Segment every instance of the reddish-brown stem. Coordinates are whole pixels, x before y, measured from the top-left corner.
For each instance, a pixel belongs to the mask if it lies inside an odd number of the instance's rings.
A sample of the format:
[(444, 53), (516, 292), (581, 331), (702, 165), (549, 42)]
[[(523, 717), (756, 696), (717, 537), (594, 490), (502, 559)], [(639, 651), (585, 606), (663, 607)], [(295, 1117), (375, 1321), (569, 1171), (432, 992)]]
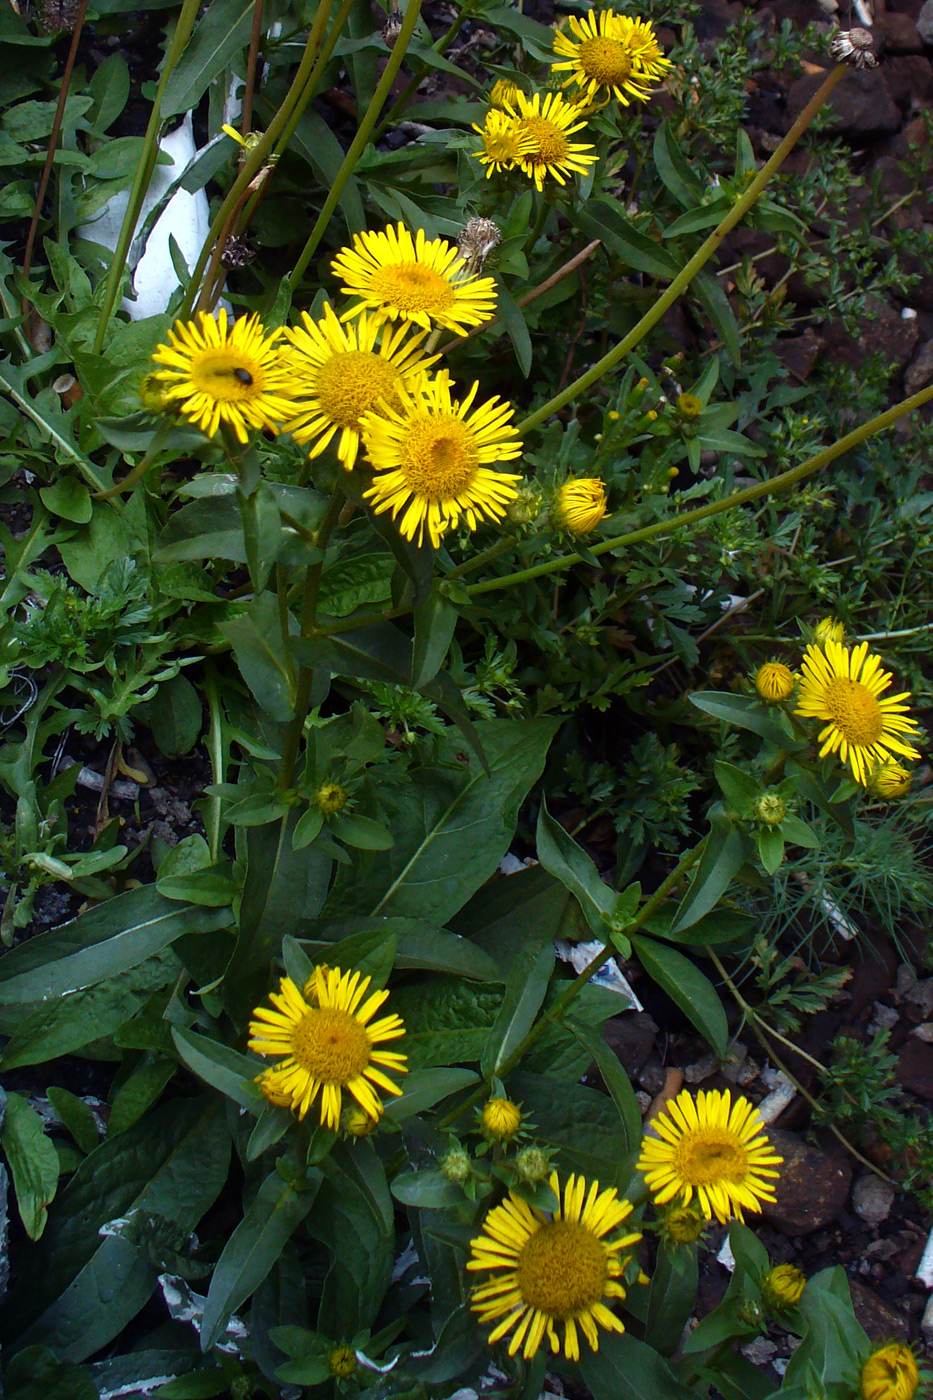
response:
[[(80, 0), (69, 50), (65, 65), (46, 157), (39, 184), (35, 205), (26, 243), (23, 264), (23, 279), (28, 278), (43, 204), (47, 190), (63, 121), (70, 82), (89, 0)], [(24, 311), (28, 310), (28, 299), (24, 298)]]
[[(520, 309), (536, 300), (556, 285), (592, 256), (595, 251), (600, 245), (601, 241), (597, 239), (590, 243), (543, 282), (517, 300), (516, 304)], [(497, 316), (472, 329), (464, 336), (458, 337), (444, 344), (437, 353), (443, 355), (477, 335), (486, 332), (501, 319)]]
[(241, 119), (241, 132), (245, 136), (251, 131), (253, 105), (259, 49), (262, 37), (263, 7), (263, 0), (254, 0), (251, 34), (247, 60), (247, 67)]

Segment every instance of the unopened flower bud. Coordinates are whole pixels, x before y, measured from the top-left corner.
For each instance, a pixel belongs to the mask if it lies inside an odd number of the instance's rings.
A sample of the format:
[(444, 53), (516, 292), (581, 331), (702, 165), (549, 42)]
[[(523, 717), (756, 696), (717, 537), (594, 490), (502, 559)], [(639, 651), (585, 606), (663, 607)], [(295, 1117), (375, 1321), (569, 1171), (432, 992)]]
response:
[(662, 1233), (671, 1242), (684, 1245), (691, 1244), (698, 1240), (706, 1225), (706, 1219), (702, 1212), (693, 1205), (675, 1205), (665, 1214), (662, 1224)]
[(604, 483), (596, 478), (574, 478), (563, 483), (555, 494), (550, 511), (552, 523), (556, 529), (566, 531), (576, 537), (589, 534), (607, 515), (607, 499)]
[(756, 673), (754, 680), (755, 689), (760, 697), (769, 703), (779, 703), (789, 698), (794, 689), (795, 679), (792, 671), (782, 663), (771, 662), (763, 664)]
[(875, 767), (869, 778), (869, 786), (875, 795), (887, 801), (896, 800), (906, 795), (910, 791), (911, 773), (902, 765), (892, 760)]
[(507, 79), (499, 79), (494, 83), (489, 95), (490, 106), (505, 109), (516, 102), (519, 91), (517, 84)]
[(465, 1149), (458, 1145), (450, 1148), (446, 1154), (438, 1162), (439, 1169), (445, 1178), (452, 1183), (461, 1184), (469, 1178), (472, 1172), (472, 1161)]
[(171, 405), (171, 400), (167, 394), (167, 386), (156, 373), (149, 373), (144, 376), (139, 385), (138, 394), (141, 404), (146, 411), (152, 414), (166, 413)]
[(515, 1168), (519, 1176), (525, 1181), (531, 1183), (536, 1183), (544, 1180), (549, 1173), (550, 1169), (549, 1155), (546, 1150), (536, 1146), (529, 1146), (522, 1149), (515, 1158)]
[(821, 645), (830, 640), (841, 644), (845, 637), (845, 628), (844, 623), (830, 616), (820, 620), (814, 629), (813, 639), (816, 643)]
[(787, 814), (786, 803), (777, 792), (765, 792), (756, 802), (755, 813), (758, 820), (768, 826), (778, 826), (784, 819)]
[(358, 1105), (354, 1105), (345, 1109), (341, 1115), (341, 1127), (350, 1137), (361, 1138), (370, 1135), (378, 1125), (378, 1119), (368, 1113)]
[(919, 1370), (913, 1352), (906, 1344), (892, 1342), (872, 1352), (862, 1366), (859, 1378), (859, 1389), (862, 1400), (912, 1400), (918, 1389), (920, 1382)]
[(773, 1267), (767, 1272), (762, 1281), (762, 1293), (765, 1300), (773, 1309), (780, 1310), (795, 1307), (801, 1298), (806, 1282), (806, 1277), (799, 1269), (790, 1264), (782, 1264)]
[(481, 1114), (480, 1125), (483, 1136), (490, 1140), (508, 1143), (520, 1130), (522, 1118), (519, 1106), (510, 1100), (503, 1098), (492, 1098), (484, 1107)]
[(329, 783), (322, 786), (315, 795), (315, 803), (324, 815), (336, 814), (342, 810), (348, 801), (348, 795), (345, 789), (336, 783)]
[(531, 484), (525, 483), (518, 488), (516, 496), (506, 507), (505, 513), (508, 520), (514, 524), (519, 526), (533, 523), (537, 518), (541, 510), (543, 501), (542, 494)]
[(336, 1347), (328, 1354), (327, 1362), (331, 1372), (335, 1377), (348, 1378), (357, 1368), (357, 1359), (354, 1351), (350, 1346), (342, 1345)]
[(682, 418), (688, 421), (694, 420), (702, 414), (704, 407), (700, 398), (694, 394), (684, 393), (677, 398), (675, 406), (677, 411)]

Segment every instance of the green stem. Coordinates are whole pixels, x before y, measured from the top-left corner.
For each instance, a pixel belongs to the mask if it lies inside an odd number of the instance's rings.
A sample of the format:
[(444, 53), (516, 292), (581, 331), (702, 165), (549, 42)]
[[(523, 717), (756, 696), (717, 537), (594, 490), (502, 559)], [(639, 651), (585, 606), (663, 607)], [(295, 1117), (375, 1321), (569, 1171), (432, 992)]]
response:
[[(222, 784), (225, 780), (223, 732), (223, 719), (217, 683), (216, 671), (211, 663), (206, 663), (204, 674), (204, 688), (208, 706), (209, 721), (208, 744), (213, 784)], [(208, 797), (207, 817), (205, 826), (213, 865), (219, 861), (221, 850), (221, 798), (215, 795)]]
[[(373, 138), (374, 142), (378, 141), (384, 134), (404, 113), (424, 76), (423, 70), (412, 77), (383, 120), (375, 130)], [(434, 52), (442, 56), (449, 47), (472, 12), (468, 6), (464, 6), (451, 25), (447, 32), (430, 46)]]
[[(342, 491), (335, 487), (316, 534), (315, 544), (321, 551), (321, 559), (308, 567), (305, 577), (300, 624), (300, 636), (305, 637), (313, 635), (321, 577), (328, 542), (337, 523), (344, 500)], [(312, 667), (301, 665), (298, 670), (294, 716), (287, 729), (276, 787), (283, 792), (291, 785), (301, 739), (310, 703), (313, 679)]]
[(451, 570), (444, 577), (444, 581), (457, 579), (480, 568), (493, 561), (518, 543), (517, 539), (513, 536), (506, 536)]
[[(611, 943), (606, 943), (600, 953), (577, 975), (531, 1028), (516, 1048), (495, 1071), (496, 1077), (504, 1079), (551, 1024), (562, 1016), (592, 978), (619, 950)], [(677, 865), (621, 932), (626, 937), (641, 928), (664, 903), (670, 893), (701, 855), (706, 843), (705, 837), (697, 846), (683, 855)], [(490, 1076), (467, 1099), (448, 1115), (438, 1126), (442, 1130), (485, 1096)]]
[[(598, 555), (672, 535), (684, 528), (762, 497), (778, 494), (815, 474), (837, 458), (902, 417), (933, 399), (932, 385), (897, 404), (853, 431), (807, 461), (772, 478), (734, 493), (717, 502), (678, 514), (667, 520), (591, 545), (588, 552)], [(563, 570), (580, 561), (578, 553), (562, 556), (518, 572), (468, 586), (467, 591), (473, 596)]]
[(133, 182), (122, 226), (109, 271), (94, 344), (94, 354), (101, 354), (107, 329), (121, 289), (124, 270), (137, 225), (142, 204), (156, 163), (161, 122), (161, 105), (166, 86), (185, 48), (200, 7), (199, 0), (184, 0), (160, 77), (144, 139), (143, 149)]
[(627, 336), (584, 374), (518, 425), (519, 435), (528, 432), (590, 388), (627, 355), (661, 319), (721, 244), (724, 238), (752, 207), (807, 128), (819, 109), (848, 70), (845, 65), (836, 65), (793, 124), (784, 139), (735, 205), (677, 276), (666, 291)]
[(222, 230), (255, 176), (264, 164), (297, 105), (310, 99), (310, 92), (305, 95), (309, 77), (314, 67), (334, 0), (321, 0), (307, 40), (301, 62), (286, 96), (266, 130), (255, 146), (248, 150), (236, 177), (214, 218), (192, 273), (190, 283), (177, 315), (179, 321), (190, 317), (206, 267)]
[(323, 72), (331, 57), (335, 46), (345, 26), (356, 0), (343, 0), (310, 74), (301, 100), (297, 102), (276, 143), (275, 155), (279, 156), (284, 153), (308, 103), (315, 94)]
[(107, 490), (102, 490), (94, 493), (95, 499), (107, 500), (128, 490), (138, 482), (153, 465), (167, 438), (176, 425), (173, 420), (165, 419), (158, 427), (152, 441), (138, 464), (133, 467), (127, 476)]
[(408, 0), (403, 25), (363, 119), (342, 163), (315, 224), (292, 272), (291, 281), (293, 286), (297, 284), (314, 255), (346, 185), (368, 141), (405, 56), (421, 11), (422, 0)]

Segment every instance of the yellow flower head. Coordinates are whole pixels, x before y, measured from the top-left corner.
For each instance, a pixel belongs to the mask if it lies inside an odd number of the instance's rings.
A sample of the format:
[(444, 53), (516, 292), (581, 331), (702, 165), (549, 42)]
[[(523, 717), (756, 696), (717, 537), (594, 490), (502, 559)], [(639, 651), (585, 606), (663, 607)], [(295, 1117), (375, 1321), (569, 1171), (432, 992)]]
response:
[(341, 1129), (351, 1137), (360, 1138), (368, 1136), (378, 1127), (378, 1119), (374, 1117), (357, 1105), (353, 1104), (344, 1109), (341, 1115)]
[(773, 1308), (779, 1310), (797, 1307), (806, 1285), (806, 1278), (802, 1271), (790, 1264), (785, 1263), (773, 1267), (766, 1273), (762, 1282), (762, 1292), (766, 1302)]
[(688, 1206), (695, 1196), (706, 1218), (725, 1223), (733, 1218), (743, 1221), (743, 1210), (760, 1211), (762, 1202), (775, 1200), (772, 1182), (780, 1176), (777, 1168), (784, 1160), (772, 1150), (758, 1112), (745, 1097), (738, 1097), (733, 1105), (730, 1091), (699, 1091), (695, 1102), (688, 1090), (681, 1091), (651, 1123), (658, 1136), (645, 1136), (637, 1166), (659, 1206), (677, 1199)]
[(511, 113), (493, 107), (487, 112), (483, 126), (473, 124), (473, 128), (482, 138), (483, 144), (482, 149), (471, 153), (486, 169), (486, 178), (495, 173), (516, 168), (535, 148), (534, 138)]
[(793, 691), (795, 683), (794, 673), (785, 665), (777, 662), (768, 662), (761, 666), (755, 674), (754, 682), (756, 691), (761, 698), (769, 703), (779, 703), (789, 698)]
[(342, 292), (359, 299), (340, 319), (347, 321), (371, 308), (379, 324), (388, 319), (408, 321), (429, 330), (434, 325), (460, 334), (493, 318), (496, 295), (494, 278), (470, 276), (456, 247), (440, 237), (429, 241), (419, 229), (414, 238), (401, 222), (380, 232), (371, 231), (354, 235), (352, 248), (343, 248), (331, 264), (334, 274), (343, 280)]
[(684, 393), (677, 398), (675, 405), (676, 410), (683, 419), (689, 421), (697, 419), (704, 411), (703, 401), (696, 395)]
[(560, 1350), (559, 1328), (563, 1328), (563, 1346), (567, 1359), (580, 1359), (578, 1327), (594, 1351), (598, 1349), (598, 1326), (613, 1332), (624, 1332), (623, 1324), (610, 1309), (612, 1300), (625, 1299), (626, 1291), (622, 1277), (630, 1256), (623, 1254), (642, 1238), (637, 1230), (613, 1239), (614, 1233), (633, 1211), (630, 1201), (619, 1199), (615, 1187), (601, 1191), (598, 1183), (571, 1175), (564, 1188), (562, 1205), (559, 1177), (555, 1171), (549, 1181), (560, 1202), (552, 1217), (532, 1207), (512, 1192), (487, 1214), (480, 1235), (472, 1241), (467, 1270), (488, 1272), (493, 1276), (473, 1290), (472, 1306), (482, 1324), (496, 1323), (488, 1338), (491, 1345), (512, 1331), (508, 1349), (511, 1356), (520, 1350), (527, 1361), (536, 1356), (546, 1334), (553, 1353)]
[(859, 1388), (862, 1400), (912, 1400), (917, 1391), (920, 1379), (917, 1363), (913, 1353), (909, 1347), (900, 1343), (891, 1343), (871, 1353), (862, 1367), (859, 1379)]
[(904, 796), (909, 792), (911, 784), (911, 772), (893, 759), (877, 766), (871, 771), (869, 785), (872, 792), (883, 800), (890, 801), (896, 800)]
[(426, 531), (435, 549), (443, 535), (463, 518), (472, 530), (484, 519), (500, 520), (517, 493), (515, 483), (522, 477), (490, 470), (489, 464), (521, 456), (522, 446), (511, 423), (513, 407), (494, 398), (470, 411), (479, 386), (475, 383), (463, 401), (453, 401), (449, 376), (444, 372), (414, 391), (399, 390), (401, 409), (385, 408), (381, 414), (364, 414), (362, 425), (367, 454), (377, 475), (363, 498), (372, 502), (376, 514), (390, 511), (405, 538), (421, 543)]
[(425, 357), (421, 347), (427, 331), (412, 331), (408, 324), (381, 329), (379, 320), (364, 311), (353, 325), (342, 325), (328, 302), (321, 319), (315, 323), (306, 311), (301, 314), (302, 325), (284, 332), (292, 351), (289, 364), (297, 410), (284, 426), (301, 446), (309, 443), (308, 456), (317, 458), (338, 433), (337, 457), (349, 471), (354, 467), (360, 444), (360, 415), (395, 399), (398, 385), (419, 383), (438, 357)]
[(517, 84), (511, 80), (503, 79), (498, 79), (494, 84), (489, 94), (489, 101), (492, 106), (503, 108), (514, 101), (519, 91)]
[(402, 1020), (394, 1014), (371, 1020), (390, 994), (385, 990), (366, 995), (372, 978), (334, 968), (316, 967), (303, 994), (290, 978), (281, 979), (279, 991), (269, 994), (273, 1009), (262, 1006), (255, 1008), (249, 1028), (249, 1048), (259, 1054), (280, 1057), (272, 1067), (276, 1092), (289, 1096), (291, 1108), (303, 1119), (320, 1092), (320, 1122), (336, 1131), (339, 1127), (344, 1089), (372, 1119), (381, 1116), (384, 1107), (376, 1089), (398, 1096), (402, 1092), (383, 1070), (406, 1073), (406, 1056), (375, 1048), (405, 1034)]
[(590, 533), (607, 516), (607, 498), (603, 481), (593, 478), (576, 478), (564, 482), (556, 491), (551, 507), (551, 519), (556, 528), (564, 530), (577, 537)]
[(816, 643), (821, 645), (828, 641), (843, 643), (845, 636), (845, 623), (830, 616), (822, 619), (817, 623), (814, 629), (813, 638)]
[(665, 1238), (674, 1243), (681, 1244), (692, 1244), (698, 1240), (707, 1224), (706, 1218), (695, 1202), (690, 1205), (675, 1203), (665, 1213), (662, 1220), (662, 1233)]
[(519, 1131), (523, 1119), (519, 1106), (510, 1100), (503, 1098), (493, 1098), (483, 1107), (480, 1117), (480, 1124), (483, 1135), (489, 1139), (506, 1143), (512, 1140)]
[(850, 649), (828, 639), (822, 648), (813, 644), (808, 646), (803, 659), (796, 714), (826, 721), (819, 734), (820, 756), (838, 752), (842, 762), (848, 764), (856, 781), (867, 787), (874, 765), (886, 762), (893, 753), (912, 759), (920, 756), (908, 739), (917, 733), (917, 723), (907, 714), (910, 691), (880, 698), (892, 683), (891, 673), (881, 670), (881, 657), (869, 653), (867, 642)]
[(339, 1378), (346, 1378), (353, 1374), (357, 1367), (357, 1360), (356, 1355), (352, 1347), (345, 1345), (340, 1345), (331, 1350), (327, 1357), (327, 1362), (332, 1375)]
[(662, 56), (652, 25), (646, 21), (616, 14), (610, 9), (579, 16), (571, 16), (569, 22), (572, 38), (559, 31), (554, 34), (554, 50), (561, 60), (552, 64), (554, 72), (568, 71), (565, 86), (578, 85), (589, 99), (611, 94), (625, 105), (630, 105), (630, 98), (645, 102), (652, 95), (650, 85), (663, 77), (672, 64)]
[(321, 786), (315, 794), (315, 803), (323, 814), (330, 815), (340, 812), (345, 806), (348, 800), (348, 794), (343, 787), (335, 783), (328, 783)]
[(214, 436), (222, 423), (231, 427), (242, 444), (248, 442), (248, 429), (269, 429), (276, 433), (293, 410), (290, 382), (278, 348), (279, 331), (266, 334), (256, 315), (241, 318), (228, 327), (226, 310), (221, 308), (216, 316), (201, 311), (198, 321), (176, 322), (169, 334), (169, 344), (159, 344), (152, 357), (156, 364), (167, 367), (154, 371), (154, 377), (165, 385), (165, 398), (174, 404), (208, 436)]
[(281, 1086), (273, 1069), (267, 1069), (255, 1081), (261, 1091), (264, 1098), (275, 1107), (286, 1108), (291, 1108), (291, 1095)]
[(143, 408), (151, 414), (160, 414), (166, 412), (172, 403), (167, 394), (167, 389), (154, 372), (150, 372), (144, 376), (139, 385), (138, 395)]
[(586, 173), (597, 157), (591, 144), (571, 142), (568, 138), (584, 126), (578, 109), (569, 103), (557, 92), (535, 93), (531, 99), (519, 92), (514, 102), (506, 109), (510, 116), (516, 117), (520, 137), (530, 139), (531, 143), (518, 159), (518, 165), (527, 176), (533, 180), (538, 190), (543, 191), (544, 177), (551, 176), (562, 186), (570, 175)]

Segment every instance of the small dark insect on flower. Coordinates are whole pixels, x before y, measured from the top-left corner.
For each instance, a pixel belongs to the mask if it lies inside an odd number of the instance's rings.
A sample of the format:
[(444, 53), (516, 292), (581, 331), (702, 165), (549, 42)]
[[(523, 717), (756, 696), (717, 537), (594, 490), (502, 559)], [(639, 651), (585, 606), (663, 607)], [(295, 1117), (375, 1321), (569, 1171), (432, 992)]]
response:
[(238, 366), (234, 368), (232, 372), (234, 377), (244, 386), (252, 386), (253, 382), (253, 377), (246, 369)]

